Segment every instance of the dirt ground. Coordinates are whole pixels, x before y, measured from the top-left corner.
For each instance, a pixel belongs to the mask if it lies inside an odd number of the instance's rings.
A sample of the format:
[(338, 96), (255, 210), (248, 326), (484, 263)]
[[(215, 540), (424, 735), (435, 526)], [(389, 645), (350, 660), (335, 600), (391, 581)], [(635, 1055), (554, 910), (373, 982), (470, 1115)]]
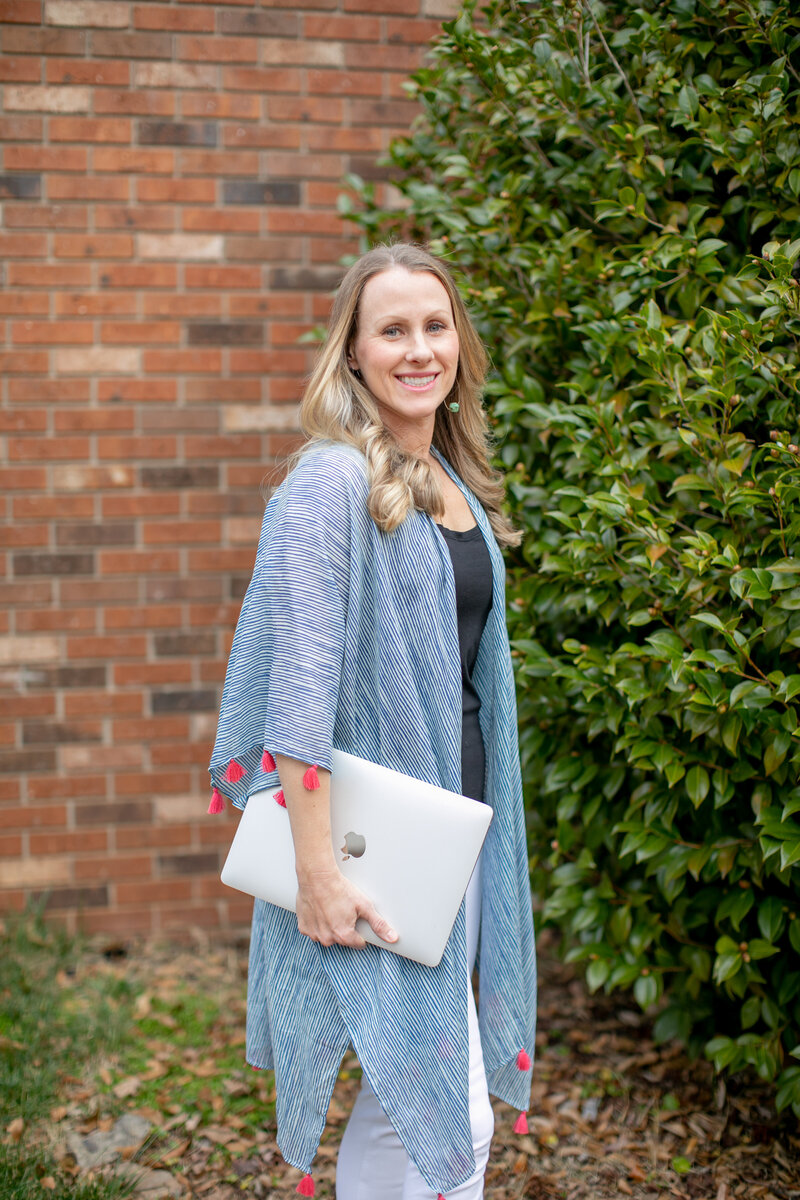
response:
[[(662, 1197), (690, 1200), (800, 1200), (800, 1130), (794, 1117), (776, 1118), (768, 1091), (752, 1080), (715, 1080), (709, 1063), (689, 1061), (678, 1046), (655, 1047), (649, 1023), (635, 1006), (617, 998), (589, 997), (571, 969), (555, 961), (545, 937), (540, 939), (540, 1016), (529, 1135), (513, 1134), (514, 1112), (497, 1102), (495, 1136), (485, 1191), (490, 1200), (655, 1200)], [(63, 1158), (77, 1176), (82, 1173), (66, 1148), (70, 1134), (85, 1138), (110, 1127), (122, 1112), (136, 1113), (152, 1124), (151, 1136), (123, 1153), (152, 1183), (169, 1181), (172, 1194), (196, 1200), (277, 1200), (293, 1196), (301, 1174), (284, 1164), (275, 1146), (272, 1076), (232, 1069), (222, 1058), (237, 1044), (237, 1056), (243, 1055), (245, 947), (218, 949), (205, 945), (201, 951), (147, 946), (127, 955), (96, 954), (95, 970), (112, 970), (131, 987), (139, 1017), (145, 1020), (157, 997), (178, 996), (177, 987), (215, 998), (220, 1007), (207, 1045), (181, 1052), (182, 1070), (222, 1083), (220, 1096), (208, 1088), (198, 1094), (211, 1102), (211, 1119), (181, 1098), (189, 1074), (171, 1081), (169, 1045), (154, 1041), (152, 1064), (135, 1074), (124, 1054), (86, 1068), (108, 1086), (105, 1096), (91, 1098), (97, 1082), (84, 1074), (67, 1080), (57, 1132)], [(358, 1065), (347, 1057), (336, 1088), (314, 1173), (318, 1200), (335, 1197), (335, 1161), (339, 1139), (358, 1086)], [(254, 1102), (234, 1113), (226, 1097), (251, 1097)], [(153, 1074), (164, 1076), (157, 1103), (151, 1099)], [(260, 1102), (263, 1116), (254, 1127), (251, 1110)], [(156, 1200), (156, 1185), (139, 1193)]]

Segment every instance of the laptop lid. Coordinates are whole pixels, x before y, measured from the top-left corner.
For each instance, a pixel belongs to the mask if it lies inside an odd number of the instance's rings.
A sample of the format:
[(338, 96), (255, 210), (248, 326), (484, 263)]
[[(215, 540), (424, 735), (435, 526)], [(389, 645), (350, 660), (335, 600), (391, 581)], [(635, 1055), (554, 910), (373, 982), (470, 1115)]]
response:
[[(440, 961), (493, 815), (490, 806), (334, 749), (331, 778), (331, 823), (333, 844), (338, 867), (373, 903), (399, 934), (397, 943), (383, 943), (362, 919), (357, 924), (358, 932), (369, 942), (433, 967)], [(295, 912), (297, 887), (294, 848), (287, 810), (273, 799), (278, 787), (252, 793), (241, 817), (221, 877), (225, 884)]]

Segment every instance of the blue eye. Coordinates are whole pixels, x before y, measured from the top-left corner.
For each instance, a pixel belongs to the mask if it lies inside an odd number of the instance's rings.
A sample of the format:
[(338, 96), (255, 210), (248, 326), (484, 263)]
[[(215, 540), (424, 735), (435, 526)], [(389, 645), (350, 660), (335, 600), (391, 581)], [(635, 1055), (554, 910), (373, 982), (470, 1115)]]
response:
[(392, 335), (399, 332), (399, 327), (395, 326), (392, 326), (383, 331), (385, 335)]

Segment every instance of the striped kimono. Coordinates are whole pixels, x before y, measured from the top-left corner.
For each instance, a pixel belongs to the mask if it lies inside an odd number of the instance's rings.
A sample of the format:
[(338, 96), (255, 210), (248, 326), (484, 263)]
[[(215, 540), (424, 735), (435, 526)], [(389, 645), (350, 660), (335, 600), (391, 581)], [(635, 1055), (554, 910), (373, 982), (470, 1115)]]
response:
[[(391, 535), (381, 532), (368, 514), (366, 464), (360, 452), (341, 443), (312, 444), (267, 505), (254, 570), (233, 639), (211, 765), (212, 782), (240, 808), (257, 789), (277, 784), (277, 774), (262, 772), (263, 749), (330, 769), (332, 746), (460, 793), (462, 685), (452, 564), (446, 544), (430, 515), (414, 511)], [(440, 964), (432, 969), (370, 944), (364, 949), (319, 945), (299, 933), (295, 914), (256, 900), (253, 919), (248, 982), (247, 1061), (276, 1072), (278, 1143), (286, 1160), (307, 1172), (316, 1153), (341, 1059), (351, 1042), (371, 1085), (411, 1158), (433, 1191), (447, 1194), (474, 1171), (469, 1115), (465, 929), (463, 904)], [(536, 968), (517, 737), (515, 695), (504, 612), (504, 565), (484, 510), (443, 459), (442, 464), (463, 492), (490, 548), (495, 599), (483, 633), (473, 680), (481, 701), (480, 720), (487, 755), (486, 801), (495, 809), (482, 857), (482, 918), (479, 957), (481, 1042), (490, 1091), (519, 1110), (528, 1109), (536, 1014)], [(231, 758), (245, 770), (235, 784), (224, 780)]]

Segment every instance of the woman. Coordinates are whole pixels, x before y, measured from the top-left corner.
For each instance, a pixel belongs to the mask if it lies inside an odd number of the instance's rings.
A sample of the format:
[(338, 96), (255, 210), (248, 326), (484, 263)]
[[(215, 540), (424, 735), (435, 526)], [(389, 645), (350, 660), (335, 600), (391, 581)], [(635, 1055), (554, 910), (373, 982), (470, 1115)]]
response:
[[(210, 811), (221, 810), (223, 790), (242, 808), (249, 794), (280, 782), (291, 820), (298, 874), (297, 915), (256, 901), (249, 963), (247, 1061), (276, 1071), (278, 1143), (287, 1161), (307, 1172), (297, 1191), (313, 1196), (310, 1172), (341, 1058), (352, 1042), (363, 1068), (364, 1082), (340, 1150), (337, 1200), (475, 1200), (481, 1195), (493, 1124), (488, 1090), (523, 1111), (528, 1106), (535, 1023), (535, 963), (513, 682), (504, 616), (504, 570), (499, 547), (518, 540), (501, 511), (502, 486), (488, 464), (481, 397), (486, 356), (446, 266), (416, 244), (376, 247), (349, 269), (337, 294), (324, 347), (305, 393), (300, 418), (309, 443), (267, 507), (255, 567), (233, 640), (210, 771), (215, 786)], [(431, 969), (363, 941), (354, 925), (362, 917), (385, 942), (397, 937), (380, 914), (339, 872), (332, 855), (328, 807), (332, 746), (490, 804), (495, 812), (479, 863), (440, 964)], [(480, 929), (480, 1019), (469, 984)]]

